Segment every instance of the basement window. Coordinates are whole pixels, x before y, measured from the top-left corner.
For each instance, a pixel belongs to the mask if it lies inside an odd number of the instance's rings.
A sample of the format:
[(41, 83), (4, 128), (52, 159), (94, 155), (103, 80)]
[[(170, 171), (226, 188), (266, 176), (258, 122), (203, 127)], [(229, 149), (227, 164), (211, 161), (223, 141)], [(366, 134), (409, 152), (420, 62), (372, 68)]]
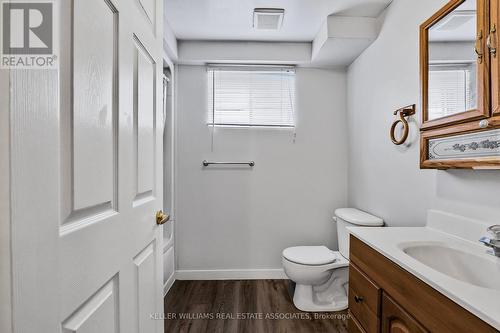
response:
[(295, 71), (293, 67), (238, 66), (208, 66), (208, 125), (213, 126), (242, 127), (268, 127), (295, 128), (294, 114), (295, 98)]

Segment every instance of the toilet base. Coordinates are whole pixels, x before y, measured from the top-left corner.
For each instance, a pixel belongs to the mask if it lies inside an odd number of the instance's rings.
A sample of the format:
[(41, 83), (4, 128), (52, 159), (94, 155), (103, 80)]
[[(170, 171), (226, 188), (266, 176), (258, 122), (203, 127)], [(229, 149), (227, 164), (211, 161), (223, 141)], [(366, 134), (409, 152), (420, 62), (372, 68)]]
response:
[(318, 304), (313, 301), (313, 295), (312, 286), (302, 285), (297, 285), (295, 291), (293, 299), (294, 304), (296, 308), (302, 311), (309, 312), (333, 312), (340, 311), (344, 310), (348, 308), (348, 301), (347, 296), (343, 299), (336, 300), (331, 303)]
[(334, 312), (344, 310), (348, 308), (348, 278), (347, 267), (343, 268), (340, 268), (338, 274), (333, 274), (327, 282), (321, 285), (315, 286), (310, 285), (296, 284), (293, 299), (294, 304), (299, 310), (309, 312)]

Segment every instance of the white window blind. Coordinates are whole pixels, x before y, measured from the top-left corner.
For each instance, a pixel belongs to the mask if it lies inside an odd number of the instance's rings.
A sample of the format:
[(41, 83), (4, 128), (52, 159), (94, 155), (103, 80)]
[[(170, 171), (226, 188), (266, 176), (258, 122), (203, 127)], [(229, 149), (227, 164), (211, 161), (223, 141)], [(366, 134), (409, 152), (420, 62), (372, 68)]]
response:
[(245, 126), (294, 127), (295, 81), (295, 72), (293, 68), (287, 67), (252, 67), (242, 66), (212, 67), (208, 66), (208, 124), (216, 126)]
[(475, 80), (473, 70), (470, 65), (431, 65), (429, 75), (429, 119), (435, 119), (474, 109), (476, 107), (475, 88)]

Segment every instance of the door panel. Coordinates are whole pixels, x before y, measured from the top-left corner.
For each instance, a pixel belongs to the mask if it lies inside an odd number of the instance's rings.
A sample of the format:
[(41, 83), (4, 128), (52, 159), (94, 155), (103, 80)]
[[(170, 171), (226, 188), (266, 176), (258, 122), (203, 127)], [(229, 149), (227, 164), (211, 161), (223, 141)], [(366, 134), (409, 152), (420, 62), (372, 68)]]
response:
[(174, 248), (173, 246), (163, 252), (163, 268), (164, 274), (163, 281), (164, 285), (169, 281), (167, 280), (171, 279), (175, 269), (174, 264), (175, 266), (174, 259), (175, 261), (174, 254)]
[[(114, 123), (116, 119), (115, 83), (117, 82), (115, 67), (117, 63), (116, 52), (118, 13), (112, 4), (102, 0), (89, 1), (85, 0), (74, 0), (73, 21), (74, 31), (72, 40), (73, 48), (72, 60), (73, 66), (72, 76), (73, 92), (72, 119), (73, 141), (72, 154), (73, 158), (74, 202), (74, 209), (79, 210), (99, 205), (105, 208), (110, 208), (112, 203), (115, 185), (116, 172), (115, 168), (116, 136)], [(89, 36), (99, 36), (99, 38), (89, 38)]]
[(104, 286), (63, 323), (62, 322), (63, 333), (93, 333), (97, 332), (108, 333), (115, 333), (119, 332), (118, 294), (117, 278), (115, 277)]
[(139, 332), (155, 332), (155, 322), (149, 318), (149, 314), (155, 313), (155, 304), (151, 303), (150, 299), (154, 299), (155, 295), (162, 292), (157, 287), (156, 282), (156, 261), (157, 263), (156, 257), (157, 253), (156, 248), (156, 244), (153, 242), (146, 247), (134, 260), (136, 267), (137, 287), (136, 285), (138, 303), (137, 312), (137, 317), (139, 325)]
[(155, 62), (138, 38), (136, 36), (134, 40), (136, 48), (134, 71), (134, 131), (137, 151), (136, 155), (137, 173), (136, 178), (137, 186), (136, 199), (142, 199), (154, 196), (155, 158), (155, 117), (156, 113), (155, 100), (156, 85), (155, 70)]
[(149, 21), (151, 25), (154, 25), (155, 21), (156, 12), (156, 8), (155, 0), (137, 0), (140, 4), (140, 5), (143, 9), (145, 14)]
[[(61, 182), (63, 186), (61, 230), (61, 235), (105, 219), (116, 214), (118, 189), (117, 178), (117, 146), (118, 142), (117, 133), (118, 104), (117, 93), (118, 71), (117, 72), (118, 11), (112, 4), (104, 0), (96, 1), (76, 0), (65, 4), (62, 13), (68, 17), (66, 24), (74, 26), (73, 32), (65, 29), (62, 35), (61, 74), (61, 124)], [(101, 35), (101, 38), (89, 40), (88, 36)]]
[[(161, 84), (163, 41), (153, 31), (163, 32), (161, 16), (157, 14), (155, 30), (144, 18), (143, 9), (134, 1), (110, 0), (56, 0), (60, 49), (58, 70), (16, 71), (11, 73), (11, 166), (13, 294), (13, 320), (16, 333), (63, 332), (160, 333), (163, 321), (150, 319), (150, 313), (162, 313), (162, 265), (161, 256), (163, 229), (155, 223), (155, 212), (163, 208), (162, 150), (163, 124), (161, 112)], [(153, 0), (154, 8), (163, 13), (161, 0)]]

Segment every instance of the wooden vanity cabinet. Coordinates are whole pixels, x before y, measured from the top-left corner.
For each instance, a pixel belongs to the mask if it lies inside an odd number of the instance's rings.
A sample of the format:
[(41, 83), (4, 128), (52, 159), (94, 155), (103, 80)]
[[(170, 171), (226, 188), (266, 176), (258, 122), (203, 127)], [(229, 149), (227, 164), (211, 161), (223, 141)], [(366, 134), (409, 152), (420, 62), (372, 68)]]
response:
[(349, 297), (349, 313), (351, 317), (349, 321), (348, 329), (350, 333), (424, 333), (428, 332), (445, 333), (479, 333), (500, 332), (460, 306), (355, 237), (351, 234), (350, 240)]

